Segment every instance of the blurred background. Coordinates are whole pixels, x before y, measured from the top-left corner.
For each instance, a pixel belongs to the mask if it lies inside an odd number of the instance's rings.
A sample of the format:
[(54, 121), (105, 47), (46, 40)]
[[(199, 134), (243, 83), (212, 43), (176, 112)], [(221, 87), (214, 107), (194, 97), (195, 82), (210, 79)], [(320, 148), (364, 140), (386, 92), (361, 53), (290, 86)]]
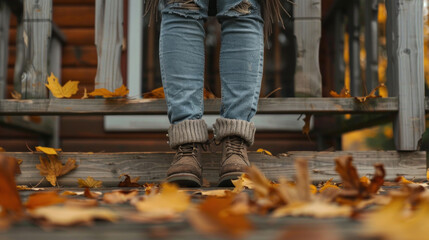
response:
[[(291, 115), (275, 117), (261, 117), (256, 120), (259, 127), (253, 149), (264, 148), (275, 153), (297, 150), (394, 150), (392, 125), (389, 121), (369, 120), (378, 122), (361, 125), (363, 129), (355, 131), (346, 126), (340, 131), (333, 131), (338, 122), (351, 119), (351, 115), (331, 116), (317, 116), (312, 120), (310, 137), (301, 133), (304, 116)], [(166, 116), (153, 116), (144, 120), (138, 117), (84, 116), (61, 116), (60, 138), (62, 150), (70, 152), (100, 152), (165, 151), (169, 149), (166, 143), (167, 139), (165, 135), (168, 124)], [(331, 89), (338, 92), (344, 87), (350, 89), (350, 78), (349, 29), (351, 25), (348, 12), (351, 7), (357, 7), (359, 11), (360, 78), (365, 82), (365, 71), (366, 63), (364, 18), (365, 0), (322, 0), (322, 38), (320, 44), (320, 66), (323, 82), (323, 97), (329, 97)], [(53, 20), (68, 40), (62, 51), (62, 69), (60, 79), (64, 82), (71, 80), (80, 80), (78, 99), (82, 97), (84, 88), (91, 92), (94, 88), (94, 80), (97, 68), (97, 55), (94, 43), (95, 0), (53, 0)], [(284, 15), (284, 26), (278, 25), (274, 26), (273, 33), (270, 37), (265, 54), (264, 73), (261, 97), (294, 97), (294, 78), (296, 57), (293, 24), (293, 19)], [(159, 21), (148, 26), (149, 20), (147, 16), (142, 19), (134, 19), (143, 23), (142, 79), (132, 79), (127, 77), (127, 57), (130, 53), (125, 43), (123, 50), (122, 72), (125, 83), (140, 82), (140, 89), (132, 89), (132, 92), (148, 93), (161, 86), (158, 53)], [(220, 48), (220, 27), (215, 18), (209, 18), (206, 24), (206, 49), (205, 88), (216, 97), (220, 97), (219, 68), (218, 64)], [(0, 131), (0, 145), (8, 151), (28, 151), (27, 146), (31, 147), (39, 145), (39, 135), (20, 131), (1, 126)], [(383, 0), (378, 3), (378, 23), (379, 83), (385, 82), (387, 65), (385, 32), (386, 12)], [(340, 28), (344, 33), (342, 52), (344, 53), (343, 72), (340, 76), (335, 75), (334, 55), (338, 47), (333, 45), (334, 20), (339, 13), (341, 18)], [(11, 21), (8, 71), (8, 93), (13, 91), (13, 69), (15, 61), (17, 21), (15, 15), (11, 14)], [(425, 61), (426, 93), (429, 82), (429, 29), (428, 8), (429, 0), (424, 0), (425, 34)], [(125, 40), (129, 35), (128, 0), (124, 0), (124, 32)], [(384, 88), (380, 88), (379, 94), (386, 97), (390, 93)], [(363, 122), (367, 121), (365, 116), (358, 116)], [(289, 12), (293, 13), (292, 6), (286, 6)], [(212, 121), (217, 116), (210, 116), (208, 122)], [(364, 127), (380, 124), (374, 127)]]

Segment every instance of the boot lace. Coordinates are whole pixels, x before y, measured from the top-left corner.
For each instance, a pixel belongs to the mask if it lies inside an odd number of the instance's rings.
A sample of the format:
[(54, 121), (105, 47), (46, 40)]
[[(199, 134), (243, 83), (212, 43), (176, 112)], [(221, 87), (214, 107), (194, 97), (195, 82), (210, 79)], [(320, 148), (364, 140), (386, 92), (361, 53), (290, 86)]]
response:
[(238, 155), (241, 159), (244, 159), (244, 157), (242, 153), (244, 142), (241, 138), (237, 137), (230, 137), (226, 139), (226, 157), (224, 161), (224, 162), (232, 156), (234, 155)]
[(201, 166), (198, 160), (197, 159), (198, 150), (197, 146), (193, 143), (189, 143), (191, 144), (186, 144), (179, 146), (177, 150), (175, 159), (172, 164), (174, 164), (181, 160), (183, 157), (187, 156), (191, 157)]

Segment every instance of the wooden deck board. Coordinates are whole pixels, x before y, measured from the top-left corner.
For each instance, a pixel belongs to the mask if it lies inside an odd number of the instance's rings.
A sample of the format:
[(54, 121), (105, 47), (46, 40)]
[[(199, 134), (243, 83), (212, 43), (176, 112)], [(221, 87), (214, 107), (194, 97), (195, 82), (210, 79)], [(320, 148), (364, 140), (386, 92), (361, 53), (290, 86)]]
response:
[[(113, 100), (97, 99), (34, 99), (30, 100), (0, 100), (0, 115), (107, 115), (130, 114), (128, 115), (141, 114), (165, 114), (167, 110), (166, 104), (164, 99), (117, 99)], [(382, 113), (397, 112), (398, 108), (398, 102), (397, 98), (388, 98), (370, 99), (364, 103), (360, 103), (352, 98), (272, 98), (268, 99), (260, 99), (258, 107), (258, 113), (263, 114), (285, 114), (308, 113), (335, 113), (339, 114), (352, 113)], [(205, 113), (214, 114), (218, 114), (221, 104), (220, 99), (210, 99), (205, 101)]]
[[(309, 167), (312, 171), (311, 178), (314, 182), (325, 181), (331, 178), (339, 182), (338, 174), (334, 170), (335, 166), (334, 159), (339, 156), (350, 155), (354, 157), (354, 163), (357, 167), (360, 175), (371, 176), (374, 172), (374, 163), (383, 163), (387, 173), (386, 180), (392, 180), (400, 175), (410, 179), (414, 178), (418, 180), (426, 179), (426, 152), (369, 151), (361, 152), (312, 152), (298, 151), (272, 156), (254, 152), (249, 152), (249, 157), (252, 163), (259, 167), (265, 173), (267, 177), (274, 180), (280, 177), (294, 178), (294, 159), (305, 158), (309, 160)], [(58, 183), (62, 186), (77, 187), (77, 178), (84, 178), (91, 176), (102, 181), (105, 187), (118, 186), (120, 174), (127, 173), (134, 177), (141, 176), (140, 183), (159, 182), (164, 180), (174, 153), (61, 153), (60, 158), (64, 162), (69, 158), (74, 158), (79, 166), (76, 170), (60, 178)], [(35, 166), (39, 161), (40, 153), (6, 153), (23, 160), (21, 167), (22, 174), (17, 176), (17, 184), (36, 185), (42, 178)], [(220, 153), (203, 153), (204, 178), (214, 185), (218, 180)], [(47, 184), (46, 180), (42, 186)]]

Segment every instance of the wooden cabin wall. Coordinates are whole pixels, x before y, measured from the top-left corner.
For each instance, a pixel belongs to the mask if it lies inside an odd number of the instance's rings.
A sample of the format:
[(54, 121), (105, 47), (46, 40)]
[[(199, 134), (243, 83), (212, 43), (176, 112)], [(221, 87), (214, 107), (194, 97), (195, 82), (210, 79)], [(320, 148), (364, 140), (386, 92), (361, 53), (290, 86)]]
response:
[[(80, 91), (76, 98), (81, 98), (84, 87), (89, 91), (93, 91), (97, 65), (97, 55), (94, 43), (95, 0), (53, 0), (53, 19), (67, 38), (67, 43), (63, 50), (61, 81), (65, 82), (69, 80), (80, 80)], [(120, 152), (147, 151), (169, 151), (165, 132), (149, 133), (136, 132), (130, 133), (108, 133), (103, 130), (103, 116), (66, 116), (61, 118), (61, 145), (64, 151)], [(264, 148), (276, 153), (292, 150), (316, 150), (315, 141), (310, 141), (299, 132), (292, 133), (284, 132), (260, 132), (256, 133), (256, 140), (252, 150), (259, 148)], [(37, 135), (7, 128), (0, 126), (0, 145), (8, 151), (28, 151), (28, 147), (33, 148), (39, 144), (39, 139)], [(12, 16), (10, 34), (10, 51), (8, 65), (8, 92), (13, 91), (13, 69), (15, 58), (16, 19)], [(143, 80), (149, 89), (160, 85), (156, 81), (158, 73), (147, 71)], [(157, 44), (158, 38), (155, 31), (150, 34), (151, 39), (144, 38), (148, 44)], [(282, 71), (271, 73), (270, 77), (279, 82), (281, 77), (288, 73)], [(145, 58), (146, 63), (150, 69), (157, 68), (158, 64), (156, 59), (149, 60)], [(278, 59), (280, 55), (274, 55), (272, 51), (266, 55)], [(265, 86), (265, 92), (269, 92), (272, 87)], [(213, 65), (208, 67), (216, 71), (217, 67)], [(279, 68), (278, 64), (269, 68)], [(209, 77), (215, 79), (219, 77), (214, 75)], [(281, 30), (276, 30), (274, 34), (278, 34)], [(126, 69), (123, 63), (122, 71)], [(276, 48), (270, 51), (281, 50)]]

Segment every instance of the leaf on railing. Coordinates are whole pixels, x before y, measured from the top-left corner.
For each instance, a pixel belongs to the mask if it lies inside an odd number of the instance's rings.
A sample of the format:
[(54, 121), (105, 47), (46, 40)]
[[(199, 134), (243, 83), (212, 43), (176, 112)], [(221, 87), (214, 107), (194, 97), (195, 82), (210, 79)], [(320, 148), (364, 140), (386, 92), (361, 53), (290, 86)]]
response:
[(87, 95), (94, 96), (100, 96), (104, 98), (124, 97), (127, 95), (128, 95), (129, 91), (123, 84), (122, 86), (114, 90), (116, 91), (112, 92), (104, 88), (96, 89), (92, 92)]
[(383, 84), (385, 83), (380, 83), (377, 87), (372, 90), (367, 96), (359, 97), (355, 97), (355, 99), (362, 103), (366, 102), (368, 100), (366, 99), (374, 98), (378, 98), (382, 96), (377, 96), (375, 95), (376, 91), (382, 87), (386, 86)]
[(78, 87), (79, 81), (69, 81), (63, 86), (59, 83), (57, 78), (55, 77), (53, 73), (47, 78), (48, 83), (44, 85), (50, 90), (54, 97), (59, 98), (69, 98), (78, 92)]
[(11, 96), (12, 98), (17, 100), (22, 99), (22, 94), (18, 92), (15, 90), (14, 89), (11, 93)]
[[(165, 98), (165, 95), (163, 87), (161, 87), (155, 89), (150, 92), (144, 93), (143, 96), (145, 98), (152, 98), (161, 99)], [(215, 99), (216, 97), (213, 93), (206, 89), (204, 89), (204, 99)]]
[(351, 96), (350, 92), (347, 88), (343, 88), (340, 93), (338, 93), (332, 90), (330, 92), (331, 97), (338, 98), (350, 98)]

